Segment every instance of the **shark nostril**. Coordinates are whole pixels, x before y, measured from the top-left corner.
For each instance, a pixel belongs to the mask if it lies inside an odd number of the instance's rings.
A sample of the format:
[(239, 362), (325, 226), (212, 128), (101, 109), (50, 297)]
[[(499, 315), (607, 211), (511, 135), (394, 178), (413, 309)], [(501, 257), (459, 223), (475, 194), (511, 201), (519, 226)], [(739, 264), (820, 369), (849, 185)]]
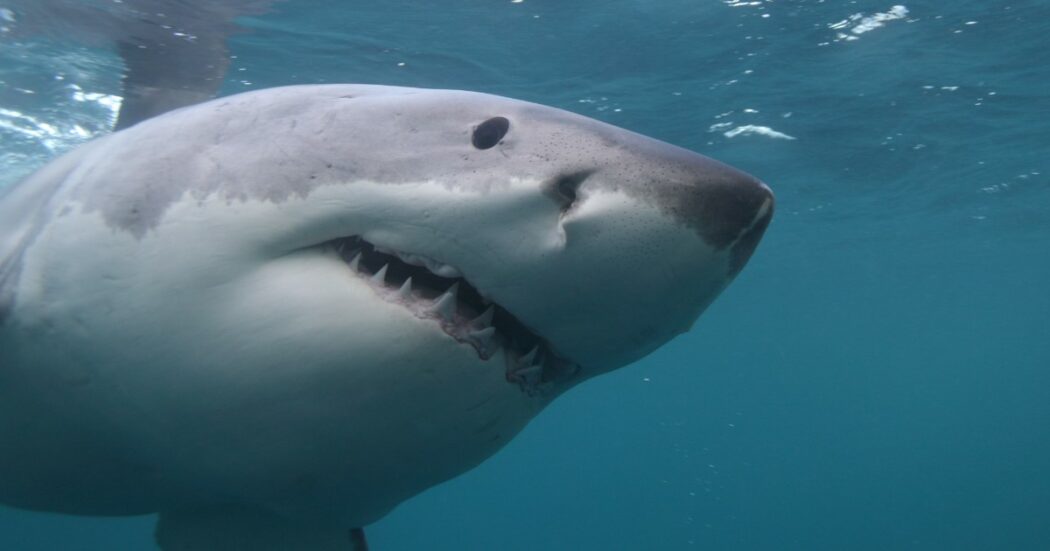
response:
[(591, 173), (589, 172), (577, 172), (575, 173), (558, 176), (547, 189), (548, 194), (557, 202), (563, 212), (570, 210), (578, 201), (579, 188)]
[(577, 200), (577, 189), (578, 183), (576, 180), (568, 179), (561, 179), (555, 185), (555, 191), (565, 204), (563, 208), (571, 208), (572, 204)]

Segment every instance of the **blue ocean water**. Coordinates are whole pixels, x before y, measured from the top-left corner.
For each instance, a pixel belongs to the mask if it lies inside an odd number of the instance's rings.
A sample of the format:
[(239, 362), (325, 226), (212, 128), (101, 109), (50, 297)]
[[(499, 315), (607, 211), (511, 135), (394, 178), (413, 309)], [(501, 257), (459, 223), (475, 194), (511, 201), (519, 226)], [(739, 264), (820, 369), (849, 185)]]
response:
[[(748, 267), (689, 333), (631, 367), (589, 382), (559, 399), (506, 448), (476, 470), (407, 502), (367, 532), (374, 550), (425, 549), (1050, 549), (1050, 224), (1050, 4), (1040, 0), (932, 2), (735, 0), (481, 1), (359, 3), (292, 0), (267, 13), (240, 19), (247, 31), (232, 38), (233, 65), (223, 93), (294, 83), (359, 82), (481, 90), (562, 107), (702, 152), (758, 175), (777, 192), (778, 214)], [(56, 154), (109, 128), (118, 99), (121, 62), (102, 45), (12, 32), (0, 36), (0, 181), (7, 185)], [(80, 519), (4, 509), (0, 511), (0, 550), (142, 549), (152, 530), (152, 519)]]

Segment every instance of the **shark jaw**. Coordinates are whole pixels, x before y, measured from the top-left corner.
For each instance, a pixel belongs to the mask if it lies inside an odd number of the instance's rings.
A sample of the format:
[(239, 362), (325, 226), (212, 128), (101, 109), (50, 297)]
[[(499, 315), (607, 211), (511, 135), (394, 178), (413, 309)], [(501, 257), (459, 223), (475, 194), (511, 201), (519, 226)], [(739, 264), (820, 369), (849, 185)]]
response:
[(364, 281), (384, 300), (404, 307), (418, 318), (431, 321), (456, 341), (471, 346), (481, 361), (492, 361), (500, 350), (504, 351), (506, 379), (528, 394), (543, 394), (557, 384), (571, 380), (579, 373), (579, 365), (570, 359), (558, 354), (546, 339), (523, 323), (504, 307), (490, 300), (485, 293), (471, 284), (458, 268), (418, 254), (379, 248), (356, 235), (327, 242), (321, 246), (325, 252), (336, 256), (345, 263), (352, 275)]

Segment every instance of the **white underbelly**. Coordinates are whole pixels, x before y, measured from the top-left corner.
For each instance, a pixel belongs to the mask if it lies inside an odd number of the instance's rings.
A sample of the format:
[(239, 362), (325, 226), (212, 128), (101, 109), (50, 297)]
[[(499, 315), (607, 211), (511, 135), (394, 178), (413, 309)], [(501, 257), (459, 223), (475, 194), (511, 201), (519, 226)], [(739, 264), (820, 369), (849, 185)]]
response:
[(259, 504), (289, 515), (329, 516), (350, 527), (374, 521), (403, 499), (475, 466), (511, 439), (546, 403), (506, 381), (503, 353), (482, 362), (471, 346), (456, 342), (433, 323), (381, 298), (336, 261), (304, 251), (277, 259), (234, 279), (203, 286), (187, 277), (185, 287), (156, 288), (142, 271), (175, 269), (180, 259), (138, 259), (128, 268), (136, 244), (121, 236), (127, 243), (96, 249), (80, 265), (60, 266), (68, 247), (49, 247), (46, 238), (28, 252), (13, 318), (0, 331), (0, 450), (0, 501), (19, 506), (88, 514), (132, 514), (213, 501)]

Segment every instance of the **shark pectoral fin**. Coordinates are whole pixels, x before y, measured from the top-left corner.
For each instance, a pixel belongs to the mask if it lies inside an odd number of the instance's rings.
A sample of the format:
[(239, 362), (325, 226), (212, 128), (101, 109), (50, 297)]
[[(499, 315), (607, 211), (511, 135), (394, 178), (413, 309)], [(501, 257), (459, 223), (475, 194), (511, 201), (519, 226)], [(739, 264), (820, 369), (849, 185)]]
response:
[(307, 524), (293, 521), (261, 509), (235, 505), (225, 505), (165, 512), (160, 514), (155, 533), (157, 544), (164, 551), (367, 551), (363, 529), (349, 529), (322, 524)]
[(187, 40), (171, 36), (158, 40), (123, 42), (118, 43), (118, 51), (125, 64), (125, 73), (123, 81), (123, 100), (115, 127), (116, 131), (171, 110), (209, 100), (217, 94), (223, 82), (230, 63), (226, 41), (227, 33), (217, 30)]

